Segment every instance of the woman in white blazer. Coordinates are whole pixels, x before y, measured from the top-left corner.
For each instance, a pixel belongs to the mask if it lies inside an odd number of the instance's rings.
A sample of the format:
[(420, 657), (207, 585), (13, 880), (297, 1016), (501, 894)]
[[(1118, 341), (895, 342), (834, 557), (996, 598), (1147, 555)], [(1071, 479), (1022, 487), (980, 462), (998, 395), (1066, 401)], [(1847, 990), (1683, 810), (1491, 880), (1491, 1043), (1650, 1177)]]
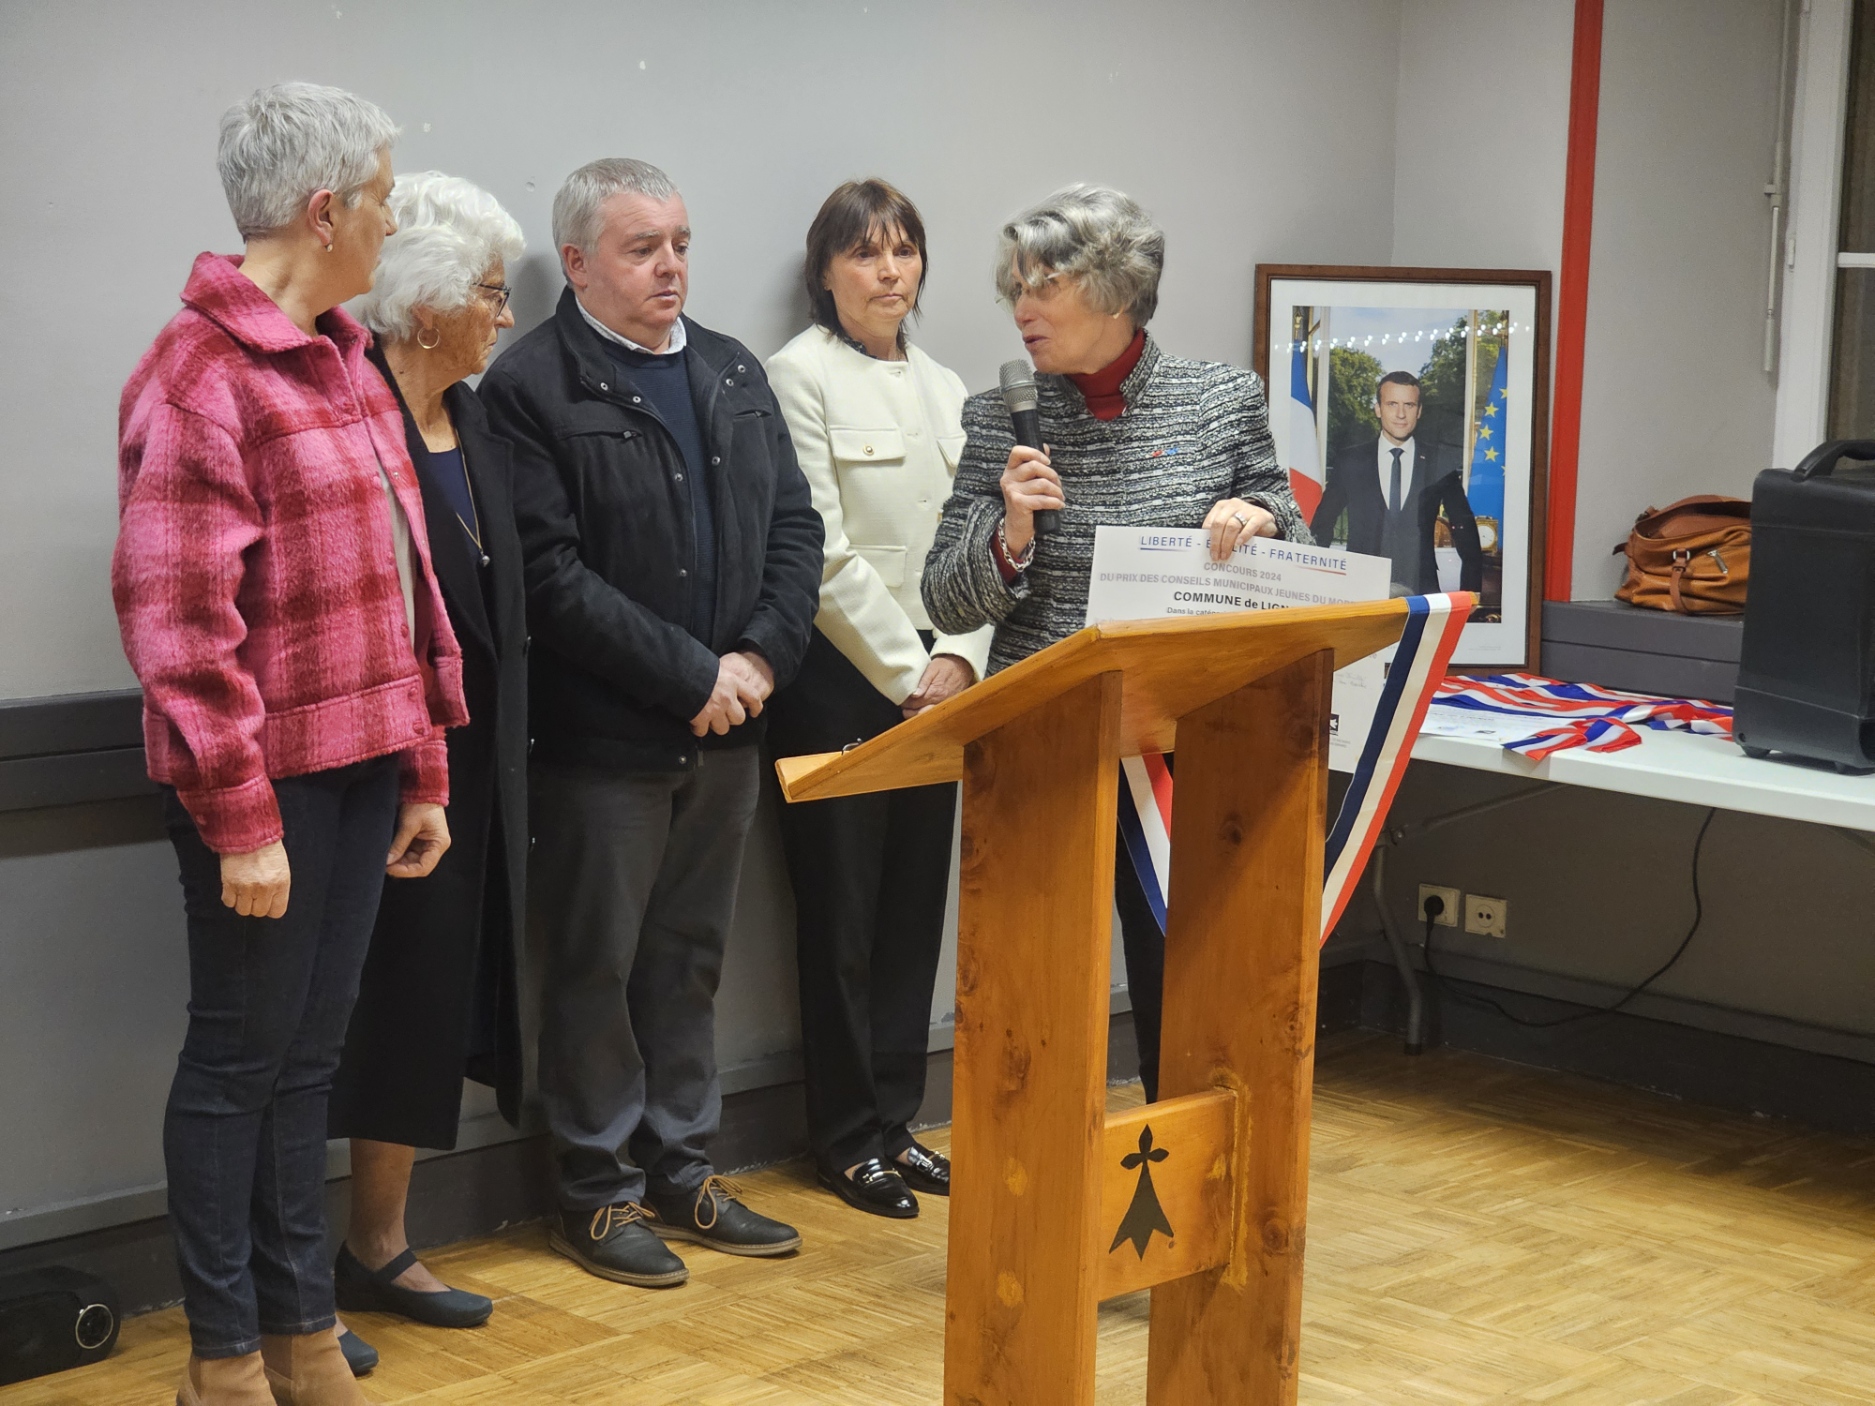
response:
[[(835, 751), (871, 736), (967, 687), (985, 670), (990, 630), (958, 638), (934, 635), (920, 597), (922, 571), (963, 445), (961, 379), (905, 340), (903, 324), (917, 306), (925, 265), (925, 232), (915, 205), (882, 180), (845, 183), (827, 199), (808, 232), (805, 274), (816, 323), (777, 352), (766, 368), (825, 527), (823, 579), (815, 632), (798, 677), (771, 701), (769, 738), (778, 756)], [(809, 1130), (820, 1183), (860, 1210), (901, 1218), (918, 1214), (913, 1189), (948, 1194), (949, 1162), (915, 1141), (908, 1127), (923, 1099), (928, 1023), (948, 890), (956, 788), (944, 785), (783, 807), (782, 831), (796, 898), (797, 942)]]

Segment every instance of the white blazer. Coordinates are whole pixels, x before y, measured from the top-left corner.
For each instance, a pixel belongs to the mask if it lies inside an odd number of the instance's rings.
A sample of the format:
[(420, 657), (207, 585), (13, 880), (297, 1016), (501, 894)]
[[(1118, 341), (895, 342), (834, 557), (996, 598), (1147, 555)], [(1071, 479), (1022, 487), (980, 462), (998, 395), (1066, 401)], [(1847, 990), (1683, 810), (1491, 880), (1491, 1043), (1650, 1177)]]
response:
[[(822, 587), (816, 625), (880, 692), (897, 704), (913, 693), (930, 659), (916, 632), (932, 628), (920, 595), (922, 573), (965, 441), (959, 415), (967, 392), (960, 378), (911, 345), (905, 362), (877, 361), (817, 325), (793, 338), (767, 362), (767, 372), (825, 527)], [(984, 676), (993, 626), (962, 636), (939, 636), (931, 653), (956, 654)]]

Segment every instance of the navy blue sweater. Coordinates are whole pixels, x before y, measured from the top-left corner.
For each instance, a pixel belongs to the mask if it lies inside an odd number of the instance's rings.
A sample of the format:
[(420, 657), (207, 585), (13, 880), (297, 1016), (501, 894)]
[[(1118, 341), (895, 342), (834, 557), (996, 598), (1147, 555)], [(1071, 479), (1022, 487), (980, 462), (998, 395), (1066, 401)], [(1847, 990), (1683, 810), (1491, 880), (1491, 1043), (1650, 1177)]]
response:
[(695, 573), (692, 619), (685, 623), (689, 633), (707, 645), (713, 638), (718, 569), (715, 524), (707, 455), (699, 415), (693, 399), (689, 376), (688, 349), (671, 354), (640, 353), (607, 340), (604, 348), (614, 362), (629, 373), (666, 429), (670, 432), (684, 459), (693, 521)]

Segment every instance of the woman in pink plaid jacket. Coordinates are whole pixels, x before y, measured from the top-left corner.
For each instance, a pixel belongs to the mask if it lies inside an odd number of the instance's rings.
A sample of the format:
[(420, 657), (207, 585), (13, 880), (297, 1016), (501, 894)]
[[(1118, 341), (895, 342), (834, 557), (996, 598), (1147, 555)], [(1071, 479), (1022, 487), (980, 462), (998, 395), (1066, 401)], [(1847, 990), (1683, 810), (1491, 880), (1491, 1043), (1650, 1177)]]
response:
[(323, 1209), (327, 1102), (385, 876), (427, 875), (448, 845), (445, 728), (465, 722), (460, 655), (431, 567), (421, 505), (396, 400), (364, 358), (370, 336), (337, 305), (367, 290), (386, 234), (393, 124), (376, 106), (339, 90), (294, 83), (259, 91), (223, 118), (218, 166), (247, 254), (198, 257), (176, 314), (130, 377), (120, 408), (120, 532), (111, 575), (125, 651), (144, 689), (146, 750), (180, 862), (189, 932), (191, 1015), (164, 1121), (169, 1204), (193, 1346), (178, 1406), (350, 1406), (364, 1401), (338, 1345)]

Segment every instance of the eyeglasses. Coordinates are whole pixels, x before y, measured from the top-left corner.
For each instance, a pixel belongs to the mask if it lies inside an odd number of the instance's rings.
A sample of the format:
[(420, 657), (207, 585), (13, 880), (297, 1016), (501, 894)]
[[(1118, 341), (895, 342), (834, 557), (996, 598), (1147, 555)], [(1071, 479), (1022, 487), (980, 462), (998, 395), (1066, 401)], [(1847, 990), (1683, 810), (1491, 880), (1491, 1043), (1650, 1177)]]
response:
[(511, 296), (511, 287), (505, 284), (497, 285), (478, 283), (474, 286), (495, 295), (492, 301), (496, 316), (500, 316), (507, 306)]

